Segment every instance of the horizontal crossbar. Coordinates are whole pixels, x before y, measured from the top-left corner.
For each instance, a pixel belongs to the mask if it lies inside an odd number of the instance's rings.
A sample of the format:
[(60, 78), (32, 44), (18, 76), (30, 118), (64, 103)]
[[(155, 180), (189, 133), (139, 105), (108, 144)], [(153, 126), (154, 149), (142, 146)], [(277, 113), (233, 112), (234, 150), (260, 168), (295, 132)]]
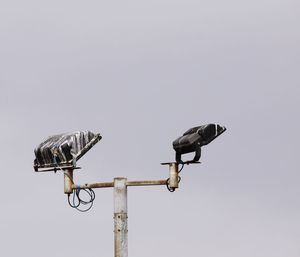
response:
[[(129, 186), (147, 186), (162, 185), (166, 185), (167, 181), (168, 180), (144, 180), (142, 181), (127, 181), (126, 185)], [(95, 183), (79, 185), (74, 184), (72, 185), (72, 189), (79, 189), (98, 188), (103, 188), (114, 187), (114, 182), (101, 182), (99, 183)]]

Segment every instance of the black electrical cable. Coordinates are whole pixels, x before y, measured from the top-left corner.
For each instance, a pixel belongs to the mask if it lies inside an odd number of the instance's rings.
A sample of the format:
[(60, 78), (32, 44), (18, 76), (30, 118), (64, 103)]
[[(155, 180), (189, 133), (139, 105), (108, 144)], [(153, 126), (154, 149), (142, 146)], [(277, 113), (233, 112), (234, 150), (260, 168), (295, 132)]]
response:
[(180, 173), (183, 169), (185, 164), (183, 162), (182, 165), (179, 171), (177, 172)]
[[(68, 202), (71, 207), (76, 209), (81, 212), (86, 212), (92, 208), (94, 200), (95, 200), (95, 194), (93, 190), (91, 189), (86, 189), (78, 188), (73, 190), (73, 199), (71, 203), (70, 198), (70, 194), (68, 194)], [(82, 199), (80, 196), (81, 191), (85, 192), (89, 197), (90, 199), (87, 201)], [(78, 208), (83, 205), (90, 205), (85, 209)]]
[[(92, 189), (88, 188), (89, 189), (81, 188), (75, 188), (77, 189), (73, 189), (73, 198), (71, 203), (70, 198), (70, 192), (68, 195), (68, 202), (71, 207), (76, 209), (81, 212), (86, 212), (90, 210), (92, 208), (94, 200), (95, 200), (95, 193)], [(56, 158), (58, 156), (54, 156), (54, 162), (59, 169), (64, 172), (64, 175), (66, 175), (72, 182), (72, 184), (74, 184), (73, 179), (66, 173), (65, 173), (58, 164)], [(84, 200), (80, 197), (81, 190), (87, 194), (89, 198), (89, 200), (88, 201)], [(88, 208), (84, 209), (78, 208), (82, 205), (89, 205)]]

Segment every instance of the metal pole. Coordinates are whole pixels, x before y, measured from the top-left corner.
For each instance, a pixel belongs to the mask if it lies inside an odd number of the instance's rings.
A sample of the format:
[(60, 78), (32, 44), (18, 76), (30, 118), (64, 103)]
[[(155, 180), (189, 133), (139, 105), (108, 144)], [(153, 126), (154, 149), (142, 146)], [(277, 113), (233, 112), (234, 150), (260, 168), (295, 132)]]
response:
[(73, 186), (73, 169), (65, 169), (64, 172), (64, 193), (67, 194), (71, 194), (73, 191), (72, 184)]
[(178, 188), (179, 183), (178, 174), (178, 164), (176, 163), (170, 163), (169, 166), (170, 176), (169, 183), (169, 187), (175, 190), (177, 188)]
[(128, 257), (128, 242), (127, 211), (127, 178), (115, 178), (114, 181), (114, 239), (115, 257)]

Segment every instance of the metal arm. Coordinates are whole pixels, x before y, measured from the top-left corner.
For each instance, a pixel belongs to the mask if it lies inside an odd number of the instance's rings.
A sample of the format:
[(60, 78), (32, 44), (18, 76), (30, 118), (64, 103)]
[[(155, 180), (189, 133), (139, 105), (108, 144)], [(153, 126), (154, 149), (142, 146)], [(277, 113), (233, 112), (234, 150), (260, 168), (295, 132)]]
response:
[[(169, 179), (159, 180), (153, 180), (131, 181), (126, 181), (126, 186), (149, 186), (164, 185), (168, 184), (170, 188), (178, 188), (179, 183), (178, 174), (178, 163), (169, 163), (169, 170), (170, 174)], [(71, 179), (73, 178), (72, 175), (73, 172), (71, 170), (67, 170), (66, 169), (64, 178), (65, 180), (65, 193), (69, 194), (72, 193), (73, 188), (74, 189), (84, 189), (101, 188), (105, 188), (114, 187), (114, 182), (103, 182), (78, 185), (74, 184)]]
[(144, 186), (167, 185), (168, 189), (173, 191), (177, 188), (179, 184), (178, 167), (178, 163), (166, 163), (169, 167), (169, 178), (161, 180), (151, 180), (133, 181), (129, 181), (125, 178), (115, 178), (113, 182), (105, 182), (95, 183), (89, 184), (77, 185), (73, 183), (73, 169), (64, 169), (64, 192), (69, 195), (73, 192), (74, 189), (82, 189), (103, 188), (114, 187), (114, 237), (115, 241), (114, 245), (115, 251), (115, 257), (128, 257), (128, 231), (127, 218), (128, 220), (127, 211), (127, 186)]

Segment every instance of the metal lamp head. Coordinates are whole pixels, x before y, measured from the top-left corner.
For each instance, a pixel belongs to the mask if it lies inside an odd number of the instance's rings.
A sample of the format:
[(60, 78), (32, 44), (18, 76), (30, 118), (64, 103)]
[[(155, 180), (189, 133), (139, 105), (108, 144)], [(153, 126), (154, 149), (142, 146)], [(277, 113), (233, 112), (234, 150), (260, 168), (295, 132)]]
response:
[(188, 153), (195, 152), (194, 159), (186, 162), (185, 163), (191, 163), (196, 162), (200, 159), (201, 155), (201, 147), (208, 144), (224, 132), (227, 129), (217, 124), (208, 124), (205, 125), (194, 127), (185, 132), (182, 136), (173, 141), (173, 147), (176, 152), (176, 163), (184, 163), (181, 159), (181, 155)]
[[(55, 170), (58, 168), (76, 168), (76, 162), (88, 151), (102, 138), (99, 134), (95, 134), (89, 131), (77, 131), (77, 132), (54, 135), (49, 137), (37, 147), (34, 151), (35, 155), (34, 166), (35, 171), (46, 171)], [(40, 169), (48, 169), (46, 170), (38, 170)]]

